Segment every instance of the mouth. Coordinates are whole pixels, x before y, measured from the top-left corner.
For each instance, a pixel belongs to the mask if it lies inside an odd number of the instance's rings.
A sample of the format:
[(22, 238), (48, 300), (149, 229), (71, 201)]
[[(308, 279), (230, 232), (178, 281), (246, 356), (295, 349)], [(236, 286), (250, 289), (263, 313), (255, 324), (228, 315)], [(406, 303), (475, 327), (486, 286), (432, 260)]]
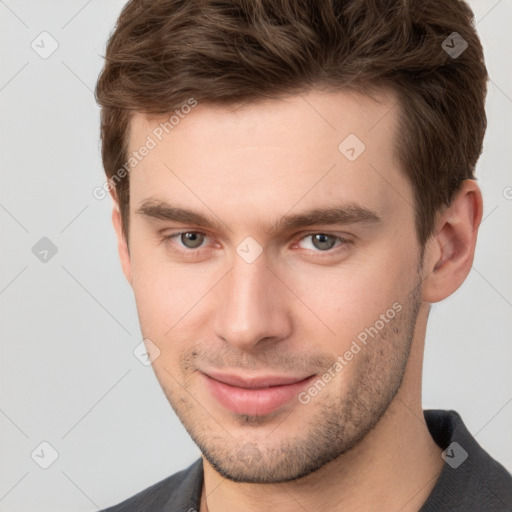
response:
[(236, 414), (256, 416), (261, 416), (269, 414), (284, 406), (296, 398), (302, 389), (306, 387), (316, 375), (302, 376), (280, 376), (272, 375), (247, 377), (231, 374), (223, 374), (213, 371), (199, 373), (204, 377), (209, 392), (221, 406)]

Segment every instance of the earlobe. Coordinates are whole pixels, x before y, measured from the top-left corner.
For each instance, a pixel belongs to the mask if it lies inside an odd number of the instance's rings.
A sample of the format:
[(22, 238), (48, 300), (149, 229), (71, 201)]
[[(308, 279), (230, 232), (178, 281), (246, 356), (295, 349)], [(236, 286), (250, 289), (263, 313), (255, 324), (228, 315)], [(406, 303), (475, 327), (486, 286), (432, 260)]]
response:
[(423, 300), (432, 303), (439, 302), (453, 293), (461, 286), (471, 269), (473, 261), (478, 231), (482, 217), (483, 206), (481, 192), (475, 180), (468, 180), (464, 181), (449, 207), (439, 214), (434, 234), (427, 244), (425, 255), (423, 290)]
[(118, 251), (123, 272), (128, 282), (132, 285), (131, 264), (129, 251), (122, 227), (122, 220), (118, 202), (114, 196), (113, 198), (112, 222), (116, 233), (118, 244)]

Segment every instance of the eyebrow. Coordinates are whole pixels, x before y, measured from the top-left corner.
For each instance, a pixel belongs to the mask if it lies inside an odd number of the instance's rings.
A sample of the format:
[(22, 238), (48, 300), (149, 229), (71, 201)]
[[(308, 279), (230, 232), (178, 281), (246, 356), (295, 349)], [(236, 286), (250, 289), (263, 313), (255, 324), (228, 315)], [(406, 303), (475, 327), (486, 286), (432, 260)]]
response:
[[(287, 231), (319, 224), (326, 225), (362, 223), (367, 224), (374, 224), (382, 221), (381, 217), (375, 212), (354, 202), (342, 205), (312, 209), (298, 214), (286, 215), (272, 224), (269, 233), (274, 234), (280, 231)], [(173, 206), (168, 203), (152, 199), (148, 199), (143, 201), (135, 213), (148, 217), (160, 220), (172, 221), (187, 224), (192, 224), (207, 229), (221, 231), (224, 223), (211, 216), (207, 216), (191, 210)]]

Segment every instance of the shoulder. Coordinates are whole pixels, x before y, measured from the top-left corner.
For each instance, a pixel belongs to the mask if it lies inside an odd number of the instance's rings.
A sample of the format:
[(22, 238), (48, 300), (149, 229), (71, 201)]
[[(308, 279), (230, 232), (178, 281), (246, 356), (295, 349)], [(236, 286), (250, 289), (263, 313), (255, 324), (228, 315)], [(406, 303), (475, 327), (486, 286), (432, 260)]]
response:
[(512, 476), (501, 464), (490, 456), (479, 444), (467, 428), (457, 411), (427, 410), (424, 413), (428, 427), (433, 438), (443, 451), (443, 458), (446, 463), (429, 498), (420, 512), (468, 511), (475, 512), (499, 512), (512, 510)]
[(183, 512), (190, 510), (198, 510), (200, 496), (203, 480), (203, 474), (202, 459), (199, 459), (190, 466), (154, 484), (122, 502), (101, 511), (102, 512), (170, 512), (174, 510), (180, 510)]

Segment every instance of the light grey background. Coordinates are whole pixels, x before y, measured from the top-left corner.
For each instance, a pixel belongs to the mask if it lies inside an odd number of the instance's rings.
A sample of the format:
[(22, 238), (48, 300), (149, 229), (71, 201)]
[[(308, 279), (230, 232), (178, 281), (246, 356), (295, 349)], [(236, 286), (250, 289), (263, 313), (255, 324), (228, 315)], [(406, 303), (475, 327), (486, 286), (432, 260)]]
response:
[[(100, 69), (106, 40), (125, 0), (0, 1), (0, 133), (2, 185), (0, 191), (1, 252), (0, 295), (1, 358), (0, 363), (0, 512), (94, 511), (121, 500), (192, 463), (200, 454), (171, 410), (150, 367), (143, 366), (131, 353), (142, 340), (132, 293), (121, 272), (110, 217), (111, 199), (96, 200), (91, 190), (104, 182), (99, 150), (99, 111), (92, 93)], [(485, 210), (473, 269), (459, 292), (432, 308), (425, 356), (424, 408), (456, 409), (483, 447), (512, 472), (512, 350), (511, 346), (512, 310), (512, 186), (510, 140), (512, 129), (512, 80), (509, 60), (511, 48), (512, 4), (510, 0), (471, 0), (491, 77), (487, 106), (489, 122), (484, 151), (478, 166), (478, 178), (484, 193)], [(33, 254), (32, 247), (43, 237), (49, 238), (59, 251), (44, 264)], [(48, 469), (42, 469), (30, 456), (35, 449), (40, 461), (52, 453), (38, 445), (46, 440), (60, 455)], [(45, 60), (30, 47), (34, 39), (42, 52), (51, 49), (51, 40), (39, 34), (46, 30), (60, 46)]]

